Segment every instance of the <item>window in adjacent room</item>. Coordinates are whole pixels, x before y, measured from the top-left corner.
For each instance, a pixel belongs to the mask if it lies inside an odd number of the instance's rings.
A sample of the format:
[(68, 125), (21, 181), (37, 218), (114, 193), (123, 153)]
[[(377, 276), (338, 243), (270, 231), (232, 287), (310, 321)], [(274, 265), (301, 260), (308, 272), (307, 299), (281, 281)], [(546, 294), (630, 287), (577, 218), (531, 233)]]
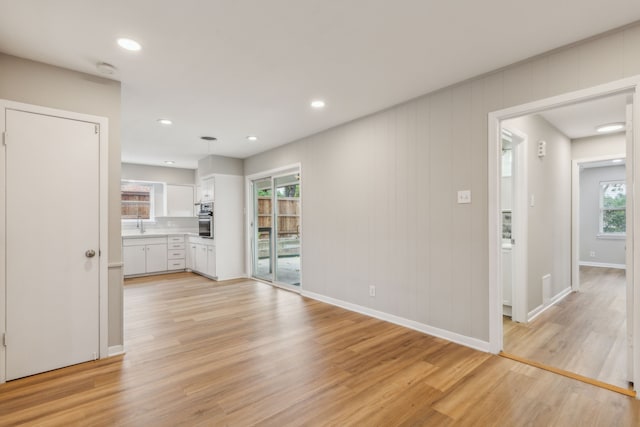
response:
[(626, 231), (626, 186), (624, 181), (608, 181), (606, 182), (600, 182), (600, 225), (599, 232), (601, 236), (624, 236)]

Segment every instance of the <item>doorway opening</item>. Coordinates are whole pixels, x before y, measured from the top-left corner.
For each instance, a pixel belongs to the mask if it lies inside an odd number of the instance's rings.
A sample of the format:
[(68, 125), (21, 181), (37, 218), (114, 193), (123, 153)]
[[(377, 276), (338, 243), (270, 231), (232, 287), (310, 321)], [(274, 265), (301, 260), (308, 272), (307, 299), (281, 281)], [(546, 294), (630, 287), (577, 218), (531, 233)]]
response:
[[(634, 345), (634, 309), (637, 305), (633, 277), (633, 200), (625, 189), (633, 185), (633, 164), (625, 168), (625, 157), (630, 158), (633, 149), (632, 120), (635, 82), (620, 82), (490, 114), (490, 132), (493, 169), (491, 180), (495, 198), (490, 210), (492, 233), (491, 265), (494, 296), (492, 302), (491, 350), (496, 353), (502, 351), (539, 364), (629, 390), (634, 379)], [(604, 135), (596, 132), (597, 125), (613, 122), (613, 117), (629, 129)], [(611, 172), (615, 168), (617, 175), (590, 176), (596, 172)], [(586, 224), (593, 226), (594, 222), (598, 230), (586, 232)], [(525, 147), (523, 156), (516, 156), (518, 146)], [(581, 134), (587, 126), (591, 131)], [(581, 121), (582, 130), (575, 127)]]
[(252, 218), (250, 222), (252, 277), (266, 281), (278, 286), (293, 290), (299, 290), (301, 282), (301, 190), (300, 169), (296, 167), (250, 180), (252, 198), (251, 202), (252, 210)]

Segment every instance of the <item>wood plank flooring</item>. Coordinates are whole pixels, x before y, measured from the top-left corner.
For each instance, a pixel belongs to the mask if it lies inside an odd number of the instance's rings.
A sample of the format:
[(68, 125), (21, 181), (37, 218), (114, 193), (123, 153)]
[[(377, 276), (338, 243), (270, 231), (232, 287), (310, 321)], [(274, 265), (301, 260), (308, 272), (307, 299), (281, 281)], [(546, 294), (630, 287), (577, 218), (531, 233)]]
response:
[(538, 362), (621, 387), (627, 388), (629, 384), (626, 377), (626, 291), (625, 270), (594, 267), (580, 267), (581, 287), (580, 292), (572, 293), (528, 324), (515, 323), (505, 316), (503, 323), (504, 331), (504, 351)]
[(0, 425), (77, 426), (308, 426), (527, 426), (638, 425), (640, 419), (639, 401), (493, 355), (483, 353), (395, 325), (337, 308), (250, 280), (213, 282), (188, 272), (126, 281), (125, 290), (126, 355), (70, 367), (0, 385)]

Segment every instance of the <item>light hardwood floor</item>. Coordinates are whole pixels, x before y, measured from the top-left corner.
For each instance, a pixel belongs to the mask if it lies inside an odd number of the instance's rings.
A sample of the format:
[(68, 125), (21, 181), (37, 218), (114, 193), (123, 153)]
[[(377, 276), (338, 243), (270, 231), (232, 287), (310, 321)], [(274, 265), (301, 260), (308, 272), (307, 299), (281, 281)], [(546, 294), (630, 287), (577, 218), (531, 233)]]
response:
[(0, 385), (0, 425), (159, 426), (193, 425), (346, 426), (445, 426), (449, 425), (508, 426), (639, 425), (640, 403), (634, 399), (368, 317), (331, 306), (250, 280), (217, 283), (189, 273), (126, 281), (125, 290), (126, 355), (66, 368)]
[(505, 316), (503, 323), (504, 329), (504, 350), (519, 356), (621, 387), (627, 388), (629, 384), (626, 377), (626, 291), (624, 270), (594, 267), (580, 267), (581, 287), (580, 292), (572, 293), (528, 324), (515, 323)]

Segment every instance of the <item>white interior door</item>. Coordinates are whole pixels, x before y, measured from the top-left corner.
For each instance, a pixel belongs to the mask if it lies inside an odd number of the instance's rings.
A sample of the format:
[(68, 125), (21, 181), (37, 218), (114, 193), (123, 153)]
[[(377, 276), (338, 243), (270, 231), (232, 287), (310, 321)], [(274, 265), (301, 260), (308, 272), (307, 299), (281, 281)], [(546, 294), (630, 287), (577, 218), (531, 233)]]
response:
[[(514, 322), (527, 323), (527, 297), (526, 293), (527, 273), (527, 251), (528, 233), (527, 226), (528, 222), (527, 203), (528, 186), (527, 149), (527, 135), (515, 128), (502, 128), (503, 136), (506, 131), (511, 143), (511, 155), (510, 176), (508, 180), (502, 177), (502, 185), (506, 186), (500, 198), (508, 198), (509, 202), (505, 204), (501, 199), (502, 209), (507, 208), (511, 209), (510, 218), (510, 236), (503, 234), (502, 249), (503, 258), (502, 262), (503, 276), (508, 270), (509, 278), (509, 293), (511, 304), (511, 317)], [(506, 217), (503, 213), (503, 222)], [(508, 252), (508, 258), (504, 256)], [(503, 278), (503, 288), (505, 284)], [(503, 294), (507, 293), (503, 289)]]
[(6, 317), (7, 344), (6, 353), (6, 379), (10, 380), (98, 358), (99, 347), (99, 136), (95, 124), (86, 122), (8, 109), (6, 113)]

